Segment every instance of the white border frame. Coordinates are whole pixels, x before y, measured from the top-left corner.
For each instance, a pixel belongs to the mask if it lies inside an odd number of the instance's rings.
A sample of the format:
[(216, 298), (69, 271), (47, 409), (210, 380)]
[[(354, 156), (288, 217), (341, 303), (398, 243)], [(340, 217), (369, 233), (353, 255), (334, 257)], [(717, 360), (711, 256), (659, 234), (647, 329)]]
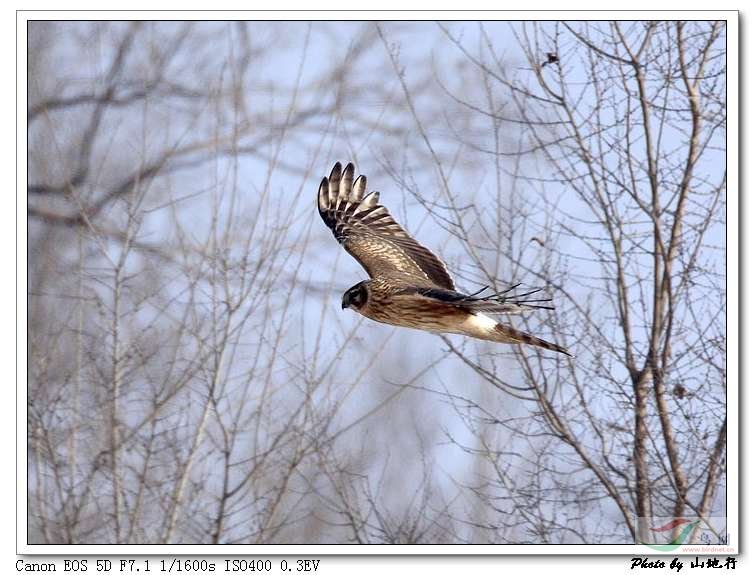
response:
[[(85, 555), (150, 556), (161, 555), (238, 557), (254, 556), (391, 555), (630, 555), (638, 556), (661, 555), (642, 545), (376, 545), (191, 545), (29, 545), (25, 540), (27, 532), (27, 435), (26, 431), (27, 379), (27, 319), (25, 302), (27, 290), (27, 228), (26, 205), (27, 169), (26, 143), (27, 59), (27, 21), (32, 20), (112, 20), (127, 19), (238, 20), (470, 20), (631, 19), (676, 20), (689, 16), (697, 20), (726, 20), (727, 78), (727, 189), (735, 192), (727, 195), (726, 239), (727, 347), (727, 379), (737, 384), (727, 386), (727, 524), (733, 526), (729, 546), (734, 551), (715, 554), (738, 555), (740, 548), (739, 481), (739, 272), (739, 16), (737, 11), (593, 11), (585, 10), (563, 11), (366, 11), (225, 11), (221, 12), (160, 10), (143, 12), (115, 10), (111, 11), (18, 11), (16, 15), (17, 91), (16, 125), (17, 129), (17, 195), (16, 199), (17, 261), (16, 436), (16, 548), (17, 554), (37, 556), (48, 555), (80, 556)], [(665, 556), (705, 555), (699, 551), (683, 552), (683, 546)]]

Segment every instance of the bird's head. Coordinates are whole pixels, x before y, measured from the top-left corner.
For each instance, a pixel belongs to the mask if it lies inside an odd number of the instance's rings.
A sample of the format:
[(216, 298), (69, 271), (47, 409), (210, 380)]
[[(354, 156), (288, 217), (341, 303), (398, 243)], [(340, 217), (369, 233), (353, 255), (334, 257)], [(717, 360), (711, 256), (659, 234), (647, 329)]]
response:
[(342, 309), (351, 308), (358, 310), (366, 304), (368, 299), (368, 291), (365, 280), (348, 289), (344, 294), (342, 300)]

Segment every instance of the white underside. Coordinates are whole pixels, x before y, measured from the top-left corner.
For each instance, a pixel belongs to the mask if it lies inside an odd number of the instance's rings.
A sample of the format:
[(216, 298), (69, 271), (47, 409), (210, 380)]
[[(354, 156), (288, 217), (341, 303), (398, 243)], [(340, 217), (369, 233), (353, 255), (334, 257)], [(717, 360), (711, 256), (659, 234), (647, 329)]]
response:
[(464, 323), (466, 328), (473, 332), (487, 333), (495, 329), (498, 322), (491, 317), (481, 313), (470, 316)]

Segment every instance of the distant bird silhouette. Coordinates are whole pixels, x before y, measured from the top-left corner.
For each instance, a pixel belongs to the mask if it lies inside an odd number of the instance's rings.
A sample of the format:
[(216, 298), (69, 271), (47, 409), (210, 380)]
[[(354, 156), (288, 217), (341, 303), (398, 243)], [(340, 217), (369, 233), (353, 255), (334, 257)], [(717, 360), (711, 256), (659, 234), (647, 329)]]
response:
[(553, 64), (559, 62), (559, 58), (556, 52), (549, 52), (546, 54), (547, 60), (541, 64), (541, 67), (544, 67), (549, 64)]

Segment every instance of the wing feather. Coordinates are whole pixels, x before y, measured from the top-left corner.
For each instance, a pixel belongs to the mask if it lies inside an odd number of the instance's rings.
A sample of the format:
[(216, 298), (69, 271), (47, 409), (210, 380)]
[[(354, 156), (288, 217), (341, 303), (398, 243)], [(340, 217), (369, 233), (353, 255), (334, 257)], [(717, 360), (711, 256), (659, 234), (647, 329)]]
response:
[(550, 298), (538, 299), (526, 299), (529, 295), (541, 290), (534, 290), (527, 293), (518, 295), (509, 293), (511, 290), (486, 296), (469, 295), (458, 292), (454, 290), (422, 287), (407, 287), (400, 294), (415, 294), (427, 298), (448, 303), (471, 312), (484, 312), (496, 314), (518, 314), (532, 311), (536, 309), (555, 309), (551, 306), (541, 305), (541, 302), (550, 301)]
[(329, 176), (321, 181), (318, 196), (318, 210), (323, 220), (346, 250), (362, 265), (371, 277), (387, 276), (404, 278), (409, 283), (420, 286), (435, 286), (449, 290), (454, 290), (454, 283), (442, 261), (429, 250), (417, 242), (394, 220), (387, 209), (379, 203), (379, 192), (373, 192), (365, 195), (367, 180), (363, 174), (354, 181), (354, 166), (350, 163), (342, 170), (340, 163), (336, 163)]

